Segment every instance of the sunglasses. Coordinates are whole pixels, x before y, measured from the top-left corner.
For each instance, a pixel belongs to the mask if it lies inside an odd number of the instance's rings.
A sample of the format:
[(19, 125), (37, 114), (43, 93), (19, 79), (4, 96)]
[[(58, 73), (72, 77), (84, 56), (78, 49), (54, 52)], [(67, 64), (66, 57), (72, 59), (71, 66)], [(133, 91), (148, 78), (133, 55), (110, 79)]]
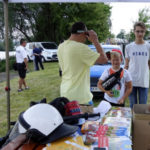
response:
[(79, 33), (83, 33), (88, 36), (89, 36), (89, 34), (87, 30), (86, 31), (84, 30), (77, 30), (77, 33), (81, 34)]

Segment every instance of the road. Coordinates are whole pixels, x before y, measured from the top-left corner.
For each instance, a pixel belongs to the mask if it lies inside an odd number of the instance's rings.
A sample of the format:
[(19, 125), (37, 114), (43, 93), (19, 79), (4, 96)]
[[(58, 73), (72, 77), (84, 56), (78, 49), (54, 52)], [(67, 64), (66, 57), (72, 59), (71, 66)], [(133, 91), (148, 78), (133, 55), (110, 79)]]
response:
[[(0, 82), (6, 81), (6, 72), (2, 72), (1, 74), (0, 72)], [(16, 72), (10, 72), (10, 79), (12, 79), (17, 76), (18, 76), (18, 73)]]

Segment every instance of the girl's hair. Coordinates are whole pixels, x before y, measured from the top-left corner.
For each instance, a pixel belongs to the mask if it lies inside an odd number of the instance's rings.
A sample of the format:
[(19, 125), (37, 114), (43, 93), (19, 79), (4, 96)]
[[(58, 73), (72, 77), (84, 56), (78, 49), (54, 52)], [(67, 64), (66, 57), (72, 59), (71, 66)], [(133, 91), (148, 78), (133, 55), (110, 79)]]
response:
[(115, 51), (112, 51), (110, 54), (111, 58), (115, 56), (120, 57), (122, 60), (122, 55), (119, 53)]

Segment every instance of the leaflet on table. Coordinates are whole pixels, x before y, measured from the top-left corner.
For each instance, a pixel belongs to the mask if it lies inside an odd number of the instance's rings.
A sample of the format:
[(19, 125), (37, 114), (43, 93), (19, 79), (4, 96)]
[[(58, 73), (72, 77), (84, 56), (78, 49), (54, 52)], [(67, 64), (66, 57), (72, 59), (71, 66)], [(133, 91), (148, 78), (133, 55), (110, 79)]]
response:
[(125, 127), (117, 127), (102, 125), (100, 125), (98, 129), (97, 127), (96, 130), (92, 130), (94, 129), (92, 127), (90, 132), (90, 130), (85, 133), (84, 143), (88, 145), (91, 145), (98, 141), (98, 138), (102, 136), (113, 137), (114, 137), (128, 136), (128, 129)]
[[(93, 140), (91, 147), (92, 150), (95, 148), (105, 148), (106, 150), (110, 149), (108, 150), (132, 150), (132, 143), (130, 139), (131, 138), (125, 137), (114, 137), (116, 138), (112, 137), (109, 137), (101, 135), (98, 137), (94, 137), (94, 135), (91, 139), (93, 138)], [(92, 143), (85, 143), (87, 144), (91, 144)]]
[(101, 135), (102, 136), (97, 137), (93, 137), (93, 140), (96, 140), (92, 143), (91, 148), (93, 150), (95, 148), (105, 148), (106, 150), (110, 149), (108, 150), (132, 150), (132, 143), (130, 139), (130, 138), (122, 136), (123, 137), (109, 137)]
[[(132, 144), (130, 139), (128, 138), (124, 139), (123, 137), (119, 138), (108, 138), (108, 144), (109, 142), (108, 147), (104, 147), (107, 149), (105, 150), (132, 150)], [(93, 150), (94, 148), (94, 150), (99, 147), (95, 144), (91, 146), (91, 149)]]
[(113, 107), (111, 111), (110, 110), (108, 114), (107, 115), (107, 116), (114, 117), (121, 117), (128, 118), (132, 118), (132, 113), (131, 108), (125, 107)]
[(90, 146), (88, 146), (84, 145), (81, 133), (80, 132), (80, 128), (79, 130), (70, 136), (68, 137), (63, 138), (54, 142), (50, 143), (46, 145), (46, 149), (44, 150), (90, 150)]
[(109, 138), (109, 150), (132, 150), (132, 143), (130, 139), (131, 138), (125, 137), (118, 137), (112, 138), (113, 137)]
[(116, 129), (120, 132), (117, 133), (118, 135), (121, 134), (119, 135), (124, 134), (129, 137), (130, 137), (131, 125), (131, 118), (126, 118), (120, 117), (119, 119), (116, 117), (107, 117), (104, 122), (104, 125), (108, 125), (110, 127), (118, 128)]
[(105, 125), (112, 126), (123, 127), (127, 127), (131, 126), (131, 118), (126, 118), (120, 117), (119, 119), (116, 117), (107, 117), (104, 121), (103, 125), (104, 124)]
[(47, 143), (46, 150), (67, 150), (65, 149), (70, 150), (89, 150), (90, 148), (90, 146), (88, 146), (84, 145), (82, 138), (82, 136), (78, 136), (75, 138), (70, 137), (64, 138), (62, 139), (52, 143), (48, 144)]
[(95, 131), (95, 133), (98, 129), (100, 124), (98, 121), (87, 121), (82, 125), (81, 130), (81, 131), (83, 134), (89, 131)]

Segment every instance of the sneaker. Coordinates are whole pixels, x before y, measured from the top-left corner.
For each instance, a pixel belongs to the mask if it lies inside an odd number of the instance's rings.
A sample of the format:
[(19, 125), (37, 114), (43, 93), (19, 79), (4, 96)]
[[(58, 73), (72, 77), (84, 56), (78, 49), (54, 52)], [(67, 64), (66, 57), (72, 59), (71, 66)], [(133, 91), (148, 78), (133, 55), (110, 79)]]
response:
[(22, 89), (18, 89), (18, 92), (22, 92), (24, 90)]
[(29, 86), (25, 87), (25, 90), (31, 89), (28, 87)]

